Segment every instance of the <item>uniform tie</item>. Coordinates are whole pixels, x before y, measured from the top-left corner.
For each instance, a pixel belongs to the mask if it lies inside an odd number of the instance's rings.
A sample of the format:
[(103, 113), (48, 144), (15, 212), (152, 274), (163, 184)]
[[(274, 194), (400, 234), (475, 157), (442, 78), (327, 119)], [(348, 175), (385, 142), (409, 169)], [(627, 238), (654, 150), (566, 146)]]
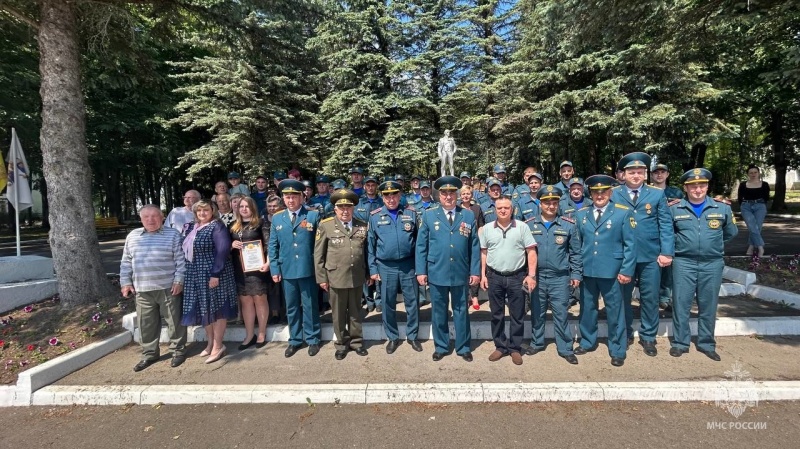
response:
[(454, 222), (453, 213), (452, 211), (448, 211), (448, 220), (450, 225), (452, 226)]
[(291, 217), (291, 223), (295, 225), (297, 214), (296, 212), (292, 212)]
[(596, 223), (599, 223), (603, 213), (602, 209), (598, 208), (597, 210), (596, 208), (596, 215), (595, 219)]
[(631, 192), (633, 193), (632, 202), (635, 203), (638, 201), (638, 189), (634, 190)]
[(346, 232), (348, 235), (351, 231), (351, 229), (349, 223), (345, 223), (344, 226)]

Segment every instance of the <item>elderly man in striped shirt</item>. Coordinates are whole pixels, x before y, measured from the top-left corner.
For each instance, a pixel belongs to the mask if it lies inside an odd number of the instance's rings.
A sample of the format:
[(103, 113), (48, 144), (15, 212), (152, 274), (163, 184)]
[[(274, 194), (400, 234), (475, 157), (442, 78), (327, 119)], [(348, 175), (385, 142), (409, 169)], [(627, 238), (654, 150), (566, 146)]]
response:
[(179, 367), (185, 360), (185, 348), (187, 337), (186, 327), (180, 324), (182, 305), (182, 294), (185, 269), (180, 231), (163, 225), (163, 214), (159, 207), (154, 205), (146, 205), (139, 210), (143, 228), (135, 229), (127, 236), (120, 266), (120, 280), (121, 292), (124, 297), (135, 294), (138, 325), (141, 335), (142, 359), (134, 368), (135, 372), (141, 371), (159, 360), (160, 354), (159, 341), (161, 330), (161, 316), (167, 322), (172, 356), (171, 367)]

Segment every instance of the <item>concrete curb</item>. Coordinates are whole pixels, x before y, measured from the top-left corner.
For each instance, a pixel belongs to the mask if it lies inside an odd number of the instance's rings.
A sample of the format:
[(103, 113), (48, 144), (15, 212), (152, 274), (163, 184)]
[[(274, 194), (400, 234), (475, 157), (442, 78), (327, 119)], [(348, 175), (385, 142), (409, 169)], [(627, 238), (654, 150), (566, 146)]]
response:
[(726, 266), (725, 266), (723, 270), (723, 279), (727, 279), (735, 282), (744, 286), (745, 290), (752, 284), (756, 282), (756, 274), (754, 273)]
[(780, 304), (784, 304), (795, 309), (800, 309), (800, 294), (785, 291), (765, 286), (755, 284), (751, 284), (747, 289), (747, 294), (763, 300)]
[(721, 283), (720, 289), (719, 296), (723, 297), (728, 296), (736, 296), (741, 295), (747, 293), (744, 285), (737, 283)]
[[(745, 317), (741, 318), (717, 317), (715, 335), (719, 337), (728, 336), (742, 336), (755, 334), (767, 336), (782, 335), (800, 335), (800, 320), (795, 317)], [(471, 338), (478, 340), (491, 340), (491, 323), (487, 321), (471, 322)], [(363, 323), (364, 340), (379, 341), (387, 339), (381, 323)], [(287, 342), (289, 338), (288, 325), (275, 325), (267, 327), (267, 341)], [(228, 326), (223, 341), (230, 342), (242, 342), (246, 334), (243, 326)], [(190, 327), (188, 331), (187, 342), (202, 342), (207, 341), (203, 327)], [(672, 320), (661, 320), (657, 336), (665, 337), (672, 334)], [(419, 328), (419, 339), (426, 340), (432, 338), (430, 322), (422, 322)], [(331, 323), (323, 323), (321, 329), (323, 341), (333, 341), (333, 329)], [(578, 320), (569, 320), (568, 327), (574, 339), (579, 335)], [(597, 335), (601, 338), (607, 337), (607, 324), (604, 320), (599, 323)], [(555, 338), (552, 321), (547, 321), (545, 331), (545, 338)], [(690, 329), (693, 336), (697, 336), (697, 319), (693, 317), (690, 321)], [(161, 343), (169, 343), (167, 328), (163, 327), (160, 339)], [(529, 320), (525, 322), (524, 338), (530, 338), (531, 332)], [(400, 338), (405, 338), (405, 322), (399, 322)], [(139, 329), (131, 330), (137, 343), (140, 339)], [(454, 326), (450, 322), (450, 337), (455, 338)], [(135, 322), (135, 318), (129, 319), (125, 316), (123, 323)], [(633, 328), (638, 329), (639, 320), (634, 320)]]
[[(33, 393), (65, 376), (90, 364), (110, 353), (125, 346), (132, 341), (131, 333), (127, 331), (102, 341), (94, 343), (58, 357), (43, 364), (20, 373), (14, 391), (14, 397), (11, 405), (31, 405)], [(0, 405), (2, 401), (2, 391), (0, 391)]]
[(476, 383), (360, 384), (257, 385), (91, 386), (51, 386), (43, 388), (33, 394), (32, 406), (99, 405), (201, 404), (208, 403), (243, 404), (265, 403), (284, 404), (372, 404), (410, 402), (441, 403), (540, 402), (571, 401), (736, 401), (745, 398), (774, 401), (800, 400), (800, 381), (732, 382), (723, 380), (690, 382), (574, 382), (552, 383)]

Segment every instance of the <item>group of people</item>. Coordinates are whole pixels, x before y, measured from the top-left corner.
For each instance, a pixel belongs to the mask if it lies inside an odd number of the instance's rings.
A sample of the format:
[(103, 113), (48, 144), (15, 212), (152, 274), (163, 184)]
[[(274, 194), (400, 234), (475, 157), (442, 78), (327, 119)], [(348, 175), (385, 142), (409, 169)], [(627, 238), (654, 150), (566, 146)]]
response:
[[(160, 317), (168, 323), (173, 368), (185, 362), (186, 326), (204, 325), (209, 340), (202, 354), (210, 364), (227, 354), (222, 341), (228, 320), (235, 319), (240, 308), (247, 335), (238, 350), (266, 345), (266, 327), (284, 313), (290, 334), (285, 356), (290, 358), (306, 345), (311, 357), (320, 350), (320, 311), (330, 306), (338, 361), (351, 352), (366, 357), (362, 328), (362, 308), (380, 311), (387, 340), (385, 350), (392, 355), (405, 339), (412, 350), (419, 352), (419, 307), (431, 302), (435, 362), (453, 352), (467, 361), (473, 361), (468, 307), (478, 307), (478, 288), (488, 291), (494, 349), (488, 359), (495, 362), (509, 355), (514, 364), (545, 349), (544, 329), (547, 308), (552, 311), (558, 355), (571, 364), (598, 347), (598, 311), (602, 299), (608, 323), (608, 350), (612, 366), (622, 366), (634, 338), (632, 298), (634, 286), (639, 287), (641, 320), (637, 331), (644, 354), (655, 357), (660, 308), (673, 307), (673, 337), (669, 354), (677, 358), (690, 349), (689, 315), (696, 298), (699, 310), (697, 350), (718, 361), (713, 330), (723, 265), (723, 245), (738, 233), (730, 206), (707, 196), (711, 173), (703, 168), (690, 169), (679, 178), (683, 190), (667, 185), (669, 168), (656, 164), (647, 181), (651, 160), (646, 153), (630, 153), (620, 160), (618, 178), (597, 174), (584, 180), (575, 176), (571, 161), (560, 163), (560, 180), (547, 186), (533, 166), (524, 170), (525, 183), (516, 187), (507, 181), (505, 166), (497, 163), (484, 189), (475, 188), (470, 173), (441, 177), (432, 182), (414, 175), (407, 193), (403, 175), (386, 176), (379, 182), (355, 166), (350, 172), (352, 185), (320, 175), (314, 185), (300, 179), (299, 173), (275, 173), (272, 189), (264, 176), (258, 178), (251, 194), (235, 172), (229, 175), (230, 186), (217, 184), (213, 200), (202, 200), (194, 189), (184, 195), (184, 207), (173, 210), (165, 220), (158, 206), (147, 205), (140, 210), (143, 227), (130, 232), (125, 242), (120, 271), (122, 295), (135, 293), (143, 356), (133, 370), (141, 371), (159, 359)], [(580, 304), (580, 339), (577, 348), (567, 326), (568, 309), (575, 300)], [(523, 347), (523, 330), (529, 301), (533, 333), (529, 345)], [(406, 318), (404, 329), (398, 327), (397, 296), (401, 292)], [(451, 310), (455, 331), (454, 349), (448, 331)], [(261, 259), (252, 264), (253, 251), (262, 251)], [(506, 305), (511, 326), (506, 333)]]

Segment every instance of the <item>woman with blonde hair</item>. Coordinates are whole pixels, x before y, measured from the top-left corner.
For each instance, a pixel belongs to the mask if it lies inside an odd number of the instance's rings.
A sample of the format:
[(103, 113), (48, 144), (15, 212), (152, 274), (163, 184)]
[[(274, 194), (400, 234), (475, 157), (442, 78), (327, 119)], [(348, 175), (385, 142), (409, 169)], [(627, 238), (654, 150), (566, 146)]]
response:
[(186, 261), (186, 270), (181, 324), (187, 326), (203, 325), (205, 329), (208, 343), (201, 356), (209, 356), (204, 363), (212, 363), (220, 359), (225, 355), (226, 349), (223, 343), (223, 339), (228, 319), (235, 317), (237, 313), (235, 285), (233, 267), (230, 258), (231, 239), (224, 224), (215, 215), (212, 203), (207, 200), (200, 200), (192, 206), (196, 221), (188, 224), (182, 245)]
[[(229, 229), (236, 284), (241, 306), (242, 317), (246, 332), (245, 340), (237, 349), (244, 350), (254, 346), (261, 349), (266, 343), (266, 328), (269, 315), (269, 307), (267, 301), (267, 289), (269, 262), (266, 252), (269, 239), (269, 223), (259, 217), (258, 211), (255, 201), (249, 197), (243, 197), (239, 203), (235, 220)], [(264, 255), (264, 262), (258, 270), (250, 271), (244, 271), (241, 255), (241, 251), (247, 242), (260, 242), (262, 251)], [(258, 322), (258, 334), (254, 334), (256, 318)]]

